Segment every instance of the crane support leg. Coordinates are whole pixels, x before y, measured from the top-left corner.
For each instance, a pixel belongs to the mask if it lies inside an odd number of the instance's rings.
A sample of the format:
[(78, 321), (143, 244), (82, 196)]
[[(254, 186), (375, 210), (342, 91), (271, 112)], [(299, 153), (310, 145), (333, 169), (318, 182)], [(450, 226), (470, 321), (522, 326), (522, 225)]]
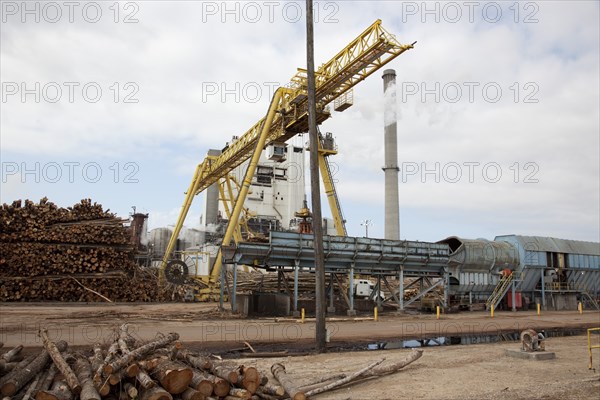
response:
[(337, 236), (347, 236), (344, 219), (343, 218), (339, 201), (336, 191), (332, 174), (326, 157), (323, 152), (319, 151), (319, 166), (328, 202), (330, 207), (336, 230)]
[[(233, 235), (238, 226), (239, 220), (253, 177), (268, 136), (274, 118), (282, 97), (283, 93), (286, 89), (280, 87), (275, 93), (272, 100), (259, 137), (251, 159), (245, 174), (243, 182), (240, 189), (222, 242), (222, 246), (226, 246), (230, 244)], [(210, 275), (210, 282), (216, 282), (220, 275), (222, 264), (222, 256), (220, 249)]]
[(164, 284), (164, 271), (169, 259), (176, 245), (178, 237), (182, 227), (197, 191), (206, 163), (206, 161), (197, 166), (191, 183), (187, 191), (183, 206), (180, 211), (177, 222), (166, 249), (159, 272), (159, 284)]

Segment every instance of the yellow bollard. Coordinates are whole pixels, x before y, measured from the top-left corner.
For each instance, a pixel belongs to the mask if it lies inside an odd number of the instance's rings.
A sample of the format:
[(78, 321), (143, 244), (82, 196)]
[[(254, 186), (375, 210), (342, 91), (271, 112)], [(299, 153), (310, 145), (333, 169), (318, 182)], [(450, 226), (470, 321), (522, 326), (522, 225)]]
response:
[(438, 319), (439, 321), (440, 317), (440, 309), (439, 305), (437, 306), (436, 307), (436, 319)]
[(374, 307), (374, 321), (376, 321), (377, 323), (378, 319), (378, 307)]
[(303, 307), (301, 310), (301, 322), (304, 323), (305, 321), (305, 310)]
[(494, 305), (491, 305), (490, 312), (491, 318), (495, 317), (494, 316)]
[(583, 310), (582, 302), (579, 302), (578, 304), (578, 308), (579, 314), (582, 314)]
[(539, 303), (537, 303), (537, 315), (539, 316), (541, 313), (541, 304)]

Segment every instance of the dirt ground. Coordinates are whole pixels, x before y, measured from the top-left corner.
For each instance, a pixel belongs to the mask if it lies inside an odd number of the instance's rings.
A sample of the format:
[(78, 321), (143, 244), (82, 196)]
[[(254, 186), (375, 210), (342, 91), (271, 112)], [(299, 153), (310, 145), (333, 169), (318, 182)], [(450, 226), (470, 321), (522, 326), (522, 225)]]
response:
[[(500, 399), (600, 399), (600, 350), (594, 349), (594, 370), (588, 370), (587, 336), (549, 337), (546, 348), (556, 353), (556, 360), (532, 361), (509, 358), (504, 355), (504, 349), (519, 349), (517, 342), (469, 345), (456, 345), (425, 348), (423, 357), (397, 374), (363, 382), (358, 385), (315, 396), (316, 399)], [(23, 344), (31, 350), (41, 345), (36, 331), (41, 327), (47, 327), (53, 339), (67, 340), (71, 345), (89, 347), (93, 342), (110, 342), (116, 326), (128, 322), (141, 339), (150, 339), (158, 333), (178, 332), (187, 347), (237, 358), (246, 340), (258, 351), (272, 351), (307, 352), (313, 349), (314, 321), (307, 319), (305, 323), (289, 318), (244, 319), (218, 310), (215, 304), (151, 304), (91, 305), (63, 304), (0, 304), (0, 339), (6, 347)], [(325, 375), (352, 372), (384, 357), (387, 362), (404, 358), (409, 349), (333, 352), (339, 349), (365, 349), (367, 343), (397, 341), (403, 339), (486, 334), (495, 335), (527, 328), (581, 332), (587, 327), (600, 326), (600, 312), (587, 311), (582, 314), (574, 312), (543, 312), (539, 317), (533, 312), (498, 312), (493, 319), (486, 313), (478, 312), (443, 315), (439, 321), (433, 315), (383, 314), (377, 323), (366, 314), (355, 319), (335, 317), (327, 322), (331, 332), (330, 353), (272, 358), (245, 358), (237, 361), (246, 365), (256, 365), (270, 377), (270, 366), (277, 361), (283, 363), (288, 371), (304, 383), (309, 383)], [(594, 335), (595, 344), (600, 344), (600, 335)]]
[[(600, 350), (594, 350), (594, 370), (588, 370), (587, 336), (548, 338), (546, 350), (556, 352), (556, 360), (534, 361), (509, 358), (504, 355), (504, 349), (519, 349), (518, 343), (505, 343), (432, 347), (425, 348), (421, 358), (398, 373), (315, 396), (318, 400), (367, 399), (471, 399), (475, 400), (490, 399), (514, 400), (519, 399), (571, 400), (600, 399)], [(308, 383), (324, 375), (355, 371), (373, 362), (385, 357), (387, 362), (402, 359), (410, 349), (353, 352), (272, 359), (246, 359), (239, 362), (257, 364), (264, 371), (268, 371), (273, 362), (280, 362), (284, 364), (288, 373), (301, 378), (303, 383)], [(595, 340), (600, 343), (597, 335)]]

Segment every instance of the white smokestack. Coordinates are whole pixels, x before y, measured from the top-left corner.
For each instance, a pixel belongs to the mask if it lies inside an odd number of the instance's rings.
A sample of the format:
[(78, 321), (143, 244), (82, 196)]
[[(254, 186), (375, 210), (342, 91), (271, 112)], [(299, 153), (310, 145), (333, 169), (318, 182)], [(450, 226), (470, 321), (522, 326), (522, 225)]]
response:
[(384, 157), (385, 163), (383, 169), (385, 176), (385, 212), (384, 239), (400, 240), (398, 179), (397, 128), (396, 78), (395, 70), (388, 69), (383, 72), (384, 90)]

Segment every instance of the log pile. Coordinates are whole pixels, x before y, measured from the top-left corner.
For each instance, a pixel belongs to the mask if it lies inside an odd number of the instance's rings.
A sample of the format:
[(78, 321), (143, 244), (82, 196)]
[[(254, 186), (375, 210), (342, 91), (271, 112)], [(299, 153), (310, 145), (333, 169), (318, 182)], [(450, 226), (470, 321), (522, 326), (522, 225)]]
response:
[(274, 363), (270, 368), (274, 378), (271, 382), (265, 373), (252, 366), (240, 365), (230, 361), (222, 361), (220, 357), (193, 352), (183, 346), (177, 333), (158, 335), (155, 340), (148, 342), (141, 341), (130, 334), (129, 327), (126, 323), (115, 331), (114, 341), (108, 345), (95, 344), (91, 348), (72, 351), (65, 341), (53, 342), (44, 328), (38, 331), (44, 346), (38, 353), (26, 358), (21, 357), (22, 345), (1, 354), (0, 359), (13, 365), (12, 369), (0, 370), (0, 399), (7, 400), (125, 400), (131, 399), (150, 400), (217, 400), (259, 399), (274, 400), (287, 398), (302, 400), (314, 395), (394, 373), (421, 357), (422, 350), (413, 349), (405, 359), (385, 364), (383, 358), (348, 374), (325, 374), (312, 382), (304, 382), (296, 376), (287, 374), (284, 364)]
[(124, 221), (108, 210), (104, 211), (102, 205), (85, 199), (71, 207), (61, 209), (45, 198), (38, 203), (26, 200), (0, 206), (0, 301), (107, 301), (151, 301), (164, 300), (164, 294), (159, 293), (155, 275), (142, 272), (135, 263), (130, 229), (124, 225)]

